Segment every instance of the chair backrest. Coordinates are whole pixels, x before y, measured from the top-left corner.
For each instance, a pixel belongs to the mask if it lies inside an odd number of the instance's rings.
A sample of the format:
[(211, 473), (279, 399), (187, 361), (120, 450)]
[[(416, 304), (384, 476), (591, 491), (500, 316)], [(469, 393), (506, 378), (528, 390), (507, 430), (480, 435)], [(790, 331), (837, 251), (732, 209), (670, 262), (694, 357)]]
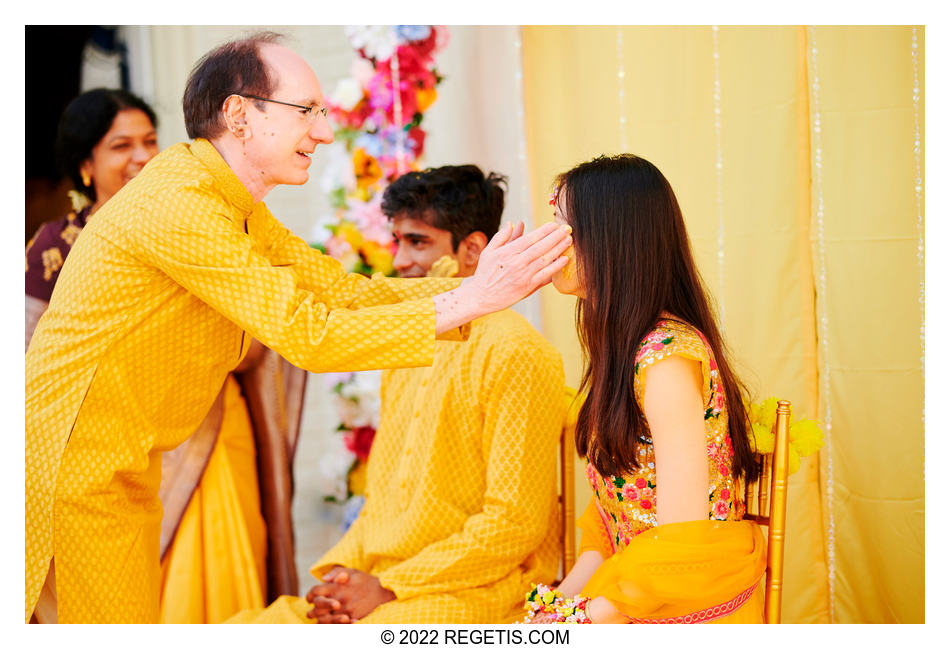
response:
[(559, 448), (560, 480), (559, 500), (561, 535), (561, 551), (562, 579), (566, 576), (573, 566), (576, 559), (575, 516), (574, 465), (575, 450), (574, 445), (574, 427), (573, 422), (567, 421), (562, 429)]
[(759, 480), (746, 483), (745, 501), (747, 510), (744, 518), (768, 527), (767, 538), (767, 565), (765, 577), (766, 588), (765, 599), (765, 623), (780, 623), (786, 516), (790, 412), (790, 401), (780, 400), (777, 405), (775, 422), (773, 430), (775, 441), (773, 454), (757, 454), (760, 471)]

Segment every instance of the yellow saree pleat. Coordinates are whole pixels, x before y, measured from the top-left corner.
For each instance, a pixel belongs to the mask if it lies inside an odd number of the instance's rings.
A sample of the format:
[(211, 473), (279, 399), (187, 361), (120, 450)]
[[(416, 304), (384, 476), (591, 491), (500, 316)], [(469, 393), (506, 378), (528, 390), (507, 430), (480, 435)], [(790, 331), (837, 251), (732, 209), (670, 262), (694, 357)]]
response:
[(161, 623), (219, 623), (243, 609), (263, 607), (264, 602), (266, 531), (260, 509), (254, 440), (247, 409), (236, 380), (230, 375), (226, 384), (224, 417), (220, 433), (201, 480), (186, 510), (171, 546), (162, 563)]

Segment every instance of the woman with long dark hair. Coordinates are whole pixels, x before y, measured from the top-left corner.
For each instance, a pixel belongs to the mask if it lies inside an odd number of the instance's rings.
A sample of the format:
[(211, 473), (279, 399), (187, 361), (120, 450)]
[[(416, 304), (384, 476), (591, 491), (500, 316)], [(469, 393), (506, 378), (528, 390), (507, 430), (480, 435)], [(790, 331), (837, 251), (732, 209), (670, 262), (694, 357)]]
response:
[(574, 246), (567, 253), (573, 260), (552, 281), (560, 292), (578, 296), (577, 327), (586, 358), (580, 393), (587, 394), (577, 416), (576, 451), (588, 459), (587, 476), (595, 494), (578, 524), (583, 533), (577, 563), (555, 592), (542, 585), (529, 594), (530, 621), (657, 622), (701, 621), (762, 622), (762, 599), (757, 587), (765, 566), (764, 541), (755, 523), (742, 520), (744, 509), (740, 481), (755, 477), (757, 468), (748, 436), (748, 421), (743, 404), (744, 387), (731, 368), (707, 293), (693, 260), (682, 214), (668, 181), (653, 164), (634, 155), (626, 154), (587, 161), (558, 176), (554, 198), (555, 220), (573, 227)]

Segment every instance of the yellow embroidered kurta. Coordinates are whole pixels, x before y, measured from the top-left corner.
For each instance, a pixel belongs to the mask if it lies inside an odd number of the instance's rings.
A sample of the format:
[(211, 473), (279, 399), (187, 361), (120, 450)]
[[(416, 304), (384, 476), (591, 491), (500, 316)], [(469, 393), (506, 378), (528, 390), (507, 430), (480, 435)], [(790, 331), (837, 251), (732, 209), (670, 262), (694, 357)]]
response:
[(206, 415), (228, 372), (237, 365), (254, 337), (300, 367), (313, 371), (417, 366), (430, 363), (435, 342), (433, 295), (458, 285), (458, 279), (372, 280), (345, 273), (338, 262), (313, 250), (276, 220), (262, 203), (256, 203), (210, 143), (201, 140), (168, 148), (117, 193), (82, 231), (64, 265), (48, 309), (39, 322), (26, 357), (25, 522), (25, 615), (31, 615), (51, 559), (55, 555), (58, 613), (60, 622), (149, 622), (158, 620), (160, 500), (160, 453), (181, 443)]
[[(559, 528), (556, 501), (557, 443), (566, 413), (562, 363), (558, 352), (518, 315), (508, 310), (474, 321), (468, 343), (461, 345), (438, 343), (432, 367), (384, 372), (382, 381), (380, 423), (368, 463), (367, 500), (360, 515), (338, 544), (310, 569), (318, 578), (336, 563), (376, 575), (382, 585), (396, 593), (397, 600), (382, 605), (361, 621), (368, 623), (501, 623), (521, 618), (524, 594), (534, 582), (554, 579), (558, 566)], [(298, 598), (283, 597), (265, 611), (241, 616), (231, 621), (283, 622), (308, 621), (304, 616), (310, 605)]]

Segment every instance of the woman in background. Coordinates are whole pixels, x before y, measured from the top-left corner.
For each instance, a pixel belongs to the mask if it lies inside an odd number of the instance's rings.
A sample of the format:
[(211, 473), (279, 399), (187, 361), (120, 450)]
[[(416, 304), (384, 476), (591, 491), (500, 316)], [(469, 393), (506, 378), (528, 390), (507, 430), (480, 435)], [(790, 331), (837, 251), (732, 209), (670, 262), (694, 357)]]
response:
[(528, 616), (531, 622), (762, 622), (762, 597), (758, 585), (765, 568), (765, 542), (755, 522), (741, 520), (745, 511), (739, 480), (753, 478), (758, 471), (748, 437), (742, 385), (731, 370), (703, 283), (696, 269), (680, 209), (668, 181), (653, 164), (634, 155), (625, 154), (586, 162), (559, 176), (553, 201), (556, 221), (573, 227), (574, 246), (567, 253), (573, 260), (552, 282), (561, 293), (578, 295), (577, 328), (587, 359), (580, 390), (587, 395), (580, 409), (575, 436), (577, 452), (587, 457), (587, 477), (595, 493), (577, 525), (583, 530), (576, 564), (552, 595), (543, 584), (528, 596), (536, 603)]
[(72, 181), (77, 189), (69, 193), (74, 208), (58, 221), (43, 224), (26, 245), (26, 347), (29, 343), (39, 318), (46, 309), (61, 268), (77, 236), (90, 217), (145, 166), (159, 151), (156, 129), (157, 121), (152, 107), (130, 92), (114, 89), (95, 89), (79, 95), (66, 108), (59, 122), (56, 144), (56, 155), (62, 170)]
[[(279, 580), (270, 589), (297, 594), (289, 524), (290, 467), (303, 394), (304, 373), (255, 341), (240, 367), (228, 377), (212, 409), (190, 439), (163, 457), (161, 558), (161, 621), (173, 623), (218, 622), (245, 608), (263, 606), (268, 592), (268, 573)], [(116, 89), (95, 89), (79, 95), (66, 107), (58, 126), (56, 158), (77, 189), (69, 193), (74, 207), (62, 220), (43, 224), (26, 246), (26, 346), (49, 301), (61, 269), (78, 235), (100, 207), (136, 176), (159, 151), (154, 110), (144, 101), (130, 92)], [(56, 621), (55, 576), (44, 588), (34, 616), (40, 622)], [(264, 523), (260, 491), (267, 495), (264, 508), (276, 522), (271, 530)], [(266, 564), (269, 532), (273, 535), (272, 572)], [(260, 488), (257, 461), (260, 453), (267, 488)]]

